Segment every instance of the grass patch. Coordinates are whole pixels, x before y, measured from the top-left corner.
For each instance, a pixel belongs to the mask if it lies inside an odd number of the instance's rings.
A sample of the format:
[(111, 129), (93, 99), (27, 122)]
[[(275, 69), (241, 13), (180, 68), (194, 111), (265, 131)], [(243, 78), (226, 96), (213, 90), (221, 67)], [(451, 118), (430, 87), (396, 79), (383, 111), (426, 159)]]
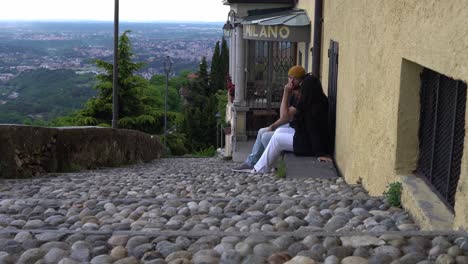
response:
[(207, 148), (193, 153), (192, 156), (197, 157), (211, 157), (215, 156), (216, 152), (216, 149), (212, 146), (211, 146)]
[(384, 196), (387, 198), (390, 205), (396, 207), (401, 207), (401, 203), (402, 185), (400, 182), (392, 182), (386, 187), (388, 187), (387, 191), (384, 192)]
[(278, 166), (276, 174), (278, 178), (286, 178), (287, 170), (286, 162), (284, 160), (280, 160), (278, 163)]

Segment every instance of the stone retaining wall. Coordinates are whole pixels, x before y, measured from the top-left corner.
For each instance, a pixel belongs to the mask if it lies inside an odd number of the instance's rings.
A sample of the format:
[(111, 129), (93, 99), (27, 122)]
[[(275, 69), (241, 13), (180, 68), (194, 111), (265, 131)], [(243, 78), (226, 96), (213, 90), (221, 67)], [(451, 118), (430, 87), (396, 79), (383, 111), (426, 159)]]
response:
[(0, 125), (0, 178), (8, 178), (29, 177), (49, 172), (64, 172), (103, 167), (110, 167), (149, 161), (153, 159), (160, 158), (163, 154), (163, 147), (158, 137), (149, 135), (138, 131), (131, 130), (91, 127), (50, 128), (18, 125)]

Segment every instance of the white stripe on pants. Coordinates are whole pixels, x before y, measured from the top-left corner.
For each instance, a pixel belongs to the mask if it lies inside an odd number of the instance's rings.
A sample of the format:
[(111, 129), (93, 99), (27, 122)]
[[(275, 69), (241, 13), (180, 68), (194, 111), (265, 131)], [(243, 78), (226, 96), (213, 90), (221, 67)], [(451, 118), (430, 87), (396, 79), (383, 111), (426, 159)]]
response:
[(261, 157), (255, 165), (254, 167), (257, 172), (266, 173), (271, 171), (272, 166), (276, 161), (282, 151), (293, 151), (293, 138), (295, 131), (292, 127), (285, 128), (278, 128), (275, 132)]

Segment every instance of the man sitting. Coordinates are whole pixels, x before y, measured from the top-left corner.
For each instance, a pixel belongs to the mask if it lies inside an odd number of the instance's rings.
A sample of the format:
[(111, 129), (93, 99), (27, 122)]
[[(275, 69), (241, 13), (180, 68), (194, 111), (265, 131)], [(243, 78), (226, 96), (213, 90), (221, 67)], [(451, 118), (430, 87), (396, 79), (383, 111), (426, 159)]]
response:
[(280, 118), (268, 127), (262, 128), (258, 131), (257, 137), (251, 152), (243, 164), (232, 169), (232, 171), (239, 172), (250, 172), (261, 157), (276, 129), (282, 127), (282, 128), (289, 127), (289, 122), (291, 122), (296, 112), (296, 108), (300, 98), (300, 90), (299, 88), (305, 77), (305, 71), (303, 67), (299, 66), (293, 66), (288, 72), (288, 82), (284, 88), (280, 109)]

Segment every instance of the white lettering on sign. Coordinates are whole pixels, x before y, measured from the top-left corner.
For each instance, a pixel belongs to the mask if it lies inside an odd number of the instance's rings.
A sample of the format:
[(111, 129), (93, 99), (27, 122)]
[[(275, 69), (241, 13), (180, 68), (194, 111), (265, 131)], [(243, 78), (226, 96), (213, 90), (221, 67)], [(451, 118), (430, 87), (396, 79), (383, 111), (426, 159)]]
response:
[(275, 38), (279, 37), (278, 36), (278, 28), (277, 26), (273, 27), (269, 26), (268, 29), (268, 33), (269, 35), (274, 37)]
[(285, 39), (285, 38), (289, 37), (290, 31), (291, 30), (287, 27), (284, 26), (280, 28), (280, 33), (279, 31), (280, 37)]
[(267, 37), (267, 32), (264, 26), (262, 26), (261, 29), (260, 33), (260, 37)]
[(260, 29), (254, 25), (246, 25), (244, 33), (245, 37), (255, 37), (277, 39), (278, 37), (282, 39), (287, 39), (290, 35), (290, 31), (289, 27), (285, 26), (260, 26)]

